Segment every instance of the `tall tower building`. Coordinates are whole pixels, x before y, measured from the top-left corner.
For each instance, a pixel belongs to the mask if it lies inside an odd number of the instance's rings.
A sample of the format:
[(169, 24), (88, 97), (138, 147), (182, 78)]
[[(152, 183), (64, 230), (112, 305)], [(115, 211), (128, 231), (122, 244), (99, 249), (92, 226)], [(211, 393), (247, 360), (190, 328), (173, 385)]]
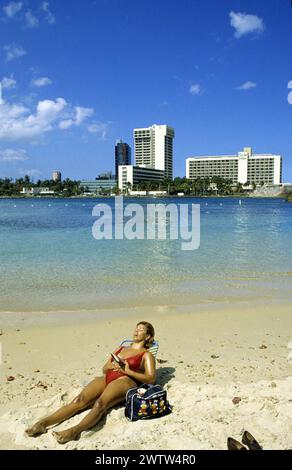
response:
[(55, 169), (52, 173), (52, 180), (55, 182), (61, 182), (61, 172), (56, 170)]
[(119, 175), (118, 167), (122, 165), (131, 165), (131, 147), (126, 143), (121, 140), (116, 141), (115, 150), (115, 178), (118, 179), (118, 173)]
[(173, 179), (173, 149), (174, 129), (166, 125), (157, 125), (155, 124), (148, 128), (140, 128), (134, 129), (135, 155), (136, 166), (146, 167), (164, 171), (165, 178)]

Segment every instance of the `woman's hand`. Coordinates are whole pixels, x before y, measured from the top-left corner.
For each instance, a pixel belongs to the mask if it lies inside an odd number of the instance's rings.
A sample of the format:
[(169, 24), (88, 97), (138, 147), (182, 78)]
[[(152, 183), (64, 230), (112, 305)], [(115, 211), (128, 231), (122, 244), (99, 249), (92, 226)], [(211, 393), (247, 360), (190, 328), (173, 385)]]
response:
[(108, 366), (108, 370), (112, 370), (120, 372), (126, 375), (130, 375), (132, 371), (131, 370), (127, 361), (126, 359), (125, 361), (125, 366), (121, 367), (118, 363), (114, 362), (112, 363)]
[(119, 370), (121, 372), (125, 374), (126, 375), (130, 375), (131, 371), (131, 370), (127, 361), (126, 359), (125, 361), (125, 365), (124, 367), (120, 367)]
[(103, 368), (103, 373), (106, 375), (107, 372), (111, 370), (114, 370), (115, 369), (114, 364), (111, 363), (106, 365)]

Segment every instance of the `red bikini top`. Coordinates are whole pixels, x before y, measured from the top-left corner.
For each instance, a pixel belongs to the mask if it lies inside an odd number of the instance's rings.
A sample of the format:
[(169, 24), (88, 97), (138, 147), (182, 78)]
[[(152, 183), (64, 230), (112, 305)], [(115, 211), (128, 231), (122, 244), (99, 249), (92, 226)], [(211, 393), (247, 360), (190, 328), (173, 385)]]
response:
[[(134, 370), (135, 371), (139, 370), (139, 368), (141, 364), (142, 358), (144, 354), (146, 351), (143, 352), (138, 354), (127, 358), (126, 359), (129, 365), (130, 369)], [(125, 348), (124, 346), (121, 346), (116, 353), (117, 356), (121, 351), (122, 349), (126, 349)], [(112, 361), (110, 362), (113, 362), (113, 358)]]

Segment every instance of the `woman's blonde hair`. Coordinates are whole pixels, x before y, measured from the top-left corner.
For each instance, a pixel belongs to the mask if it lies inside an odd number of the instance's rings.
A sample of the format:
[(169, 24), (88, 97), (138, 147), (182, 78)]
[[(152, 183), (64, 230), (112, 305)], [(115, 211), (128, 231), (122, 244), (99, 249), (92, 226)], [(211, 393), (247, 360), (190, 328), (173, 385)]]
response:
[(147, 335), (150, 335), (150, 338), (146, 341), (145, 342), (144, 346), (147, 350), (151, 346), (154, 340), (155, 332), (153, 325), (146, 321), (140, 321), (142, 322), (138, 322), (136, 326), (140, 325), (144, 325), (146, 327), (146, 331)]

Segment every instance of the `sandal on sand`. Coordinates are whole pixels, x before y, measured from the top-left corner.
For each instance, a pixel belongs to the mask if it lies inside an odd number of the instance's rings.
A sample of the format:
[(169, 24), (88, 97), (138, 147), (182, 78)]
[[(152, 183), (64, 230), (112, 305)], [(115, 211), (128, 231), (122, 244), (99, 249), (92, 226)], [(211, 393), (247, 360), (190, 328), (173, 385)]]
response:
[(242, 439), (242, 443), (248, 446), (249, 450), (263, 450), (259, 443), (256, 440), (248, 431), (244, 431)]
[(228, 437), (227, 442), (227, 446), (228, 450), (247, 450), (240, 442), (231, 437)]

